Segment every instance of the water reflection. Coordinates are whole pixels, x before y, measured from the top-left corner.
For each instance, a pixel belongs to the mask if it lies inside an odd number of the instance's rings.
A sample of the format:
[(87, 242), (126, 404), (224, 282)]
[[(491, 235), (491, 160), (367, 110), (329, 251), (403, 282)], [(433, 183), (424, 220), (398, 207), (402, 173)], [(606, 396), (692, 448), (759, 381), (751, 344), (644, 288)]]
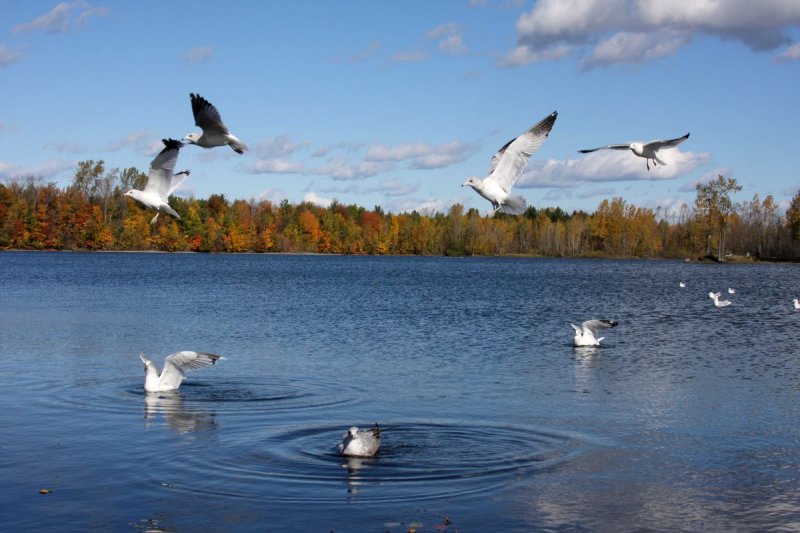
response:
[[(377, 461), (375, 458), (352, 457), (342, 457), (341, 467), (346, 469), (347, 479), (348, 495), (353, 496), (357, 496), (360, 492), (362, 487), (369, 484), (362, 475), (362, 468), (368, 468)], [(375, 480), (375, 484), (379, 483)]]
[(180, 391), (169, 391), (171, 392), (145, 393), (145, 403), (144, 416), (146, 429), (150, 429), (159, 414), (163, 416), (169, 428), (179, 434), (185, 434), (193, 432), (217, 429), (216, 412), (205, 409), (200, 409), (186, 402)]

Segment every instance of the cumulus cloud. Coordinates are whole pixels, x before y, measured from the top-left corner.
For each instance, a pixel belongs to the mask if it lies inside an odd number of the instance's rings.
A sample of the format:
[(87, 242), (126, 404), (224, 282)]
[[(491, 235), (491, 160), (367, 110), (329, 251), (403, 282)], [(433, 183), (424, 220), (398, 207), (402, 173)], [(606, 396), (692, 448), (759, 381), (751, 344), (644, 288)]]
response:
[(319, 195), (312, 191), (310, 191), (305, 194), (303, 198), (303, 202), (307, 202), (325, 208), (329, 207), (332, 204), (333, 200), (332, 198), (327, 198)]
[(800, 43), (796, 43), (786, 48), (780, 55), (776, 56), (776, 61), (795, 61), (800, 60)]
[(465, 160), (478, 151), (479, 147), (474, 144), (470, 144), (459, 141), (453, 141), (442, 145), (434, 146), (423, 143), (409, 143), (392, 146), (375, 144), (368, 147), (365, 159), (369, 161), (408, 161), (410, 167), (418, 169), (429, 169), (442, 168)]
[(581, 158), (564, 160), (532, 160), (515, 185), (522, 188), (557, 188), (574, 187), (582, 183), (630, 181), (655, 181), (675, 179), (709, 162), (711, 158), (709, 153), (682, 152), (674, 149), (659, 151), (659, 157), (668, 165), (652, 167), (650, 171), (646, 170), (644, 159), (637, 157), (626, 151), (598, 151)]
[(4, 45), (0, 45), (0, 67), (5, 67), (13, 63), (18, 60), (21, 56), (21, 52), (19, 47), (12, 49), (9, 48)]
[(382, 161), (361, 161), (353, 163), (348, 161), (342, 157), (335, 157), (324, 164), (308, 171), (308, 173), (329, 176), (335, 180), (361, 180), (391, 170), (392, 164)]
[(32, 21), (14, 26), (11, 31), (12, 35), (16, 35), (29, 31), (42, 30), (48, 33), (64, 33), (83, 26), (90, 17), (104, 16), (110, 13), (110, 9), (105, 7), (95, 7), (84, 1), (76, 1), (74, 2), (62, 2), (58, 4), (48, 13), (37, 18)]
[(188, 63), (192, 64), (196, 64), (204, 62), (210, 59), (213, 55), (213, 48), (209, 46), (205, 46), (203, 47), (196, 47), (188, 50), (183, 56), (183, 60)]
[(570, 54), (572, 50), (571, 46), (563, 45), (556, 46), (541, 50), (538, 50), (529, 45), (520, 45), (515, 48), (505, 55), (500, 61), (499, 65), (503, 67), (512, 67), (521, 66), (549, 60), (557, 60), (562, 59)]
[(754, 51), (768, 51), (791, 43), (786, 30), (800, 24), (800, 3), (795, 0), (719, 0), (715, 1), (677, 0), (658, 2), (647, 0), (539, 0), (531, 10), (521, 15), (517, 22), (518, 46), (501, 61), (501, 66), (518, 66), (535, 62), (536, 58), (557, 55), (554, 51), (559, 47), (569, 46), (583, 57), (582, 66), (587, 68), (625, 63), (641, 63), (673, 54), (698, 34), (717, 36), (722, 39), (739, 41)]
[(256, 174), (297, 174), (305, 172), (303, 163), (290, 161), (278, 158), (272, 158), (270, 159), (261, 159), (252, 165), (244, 168), (245, 172)]

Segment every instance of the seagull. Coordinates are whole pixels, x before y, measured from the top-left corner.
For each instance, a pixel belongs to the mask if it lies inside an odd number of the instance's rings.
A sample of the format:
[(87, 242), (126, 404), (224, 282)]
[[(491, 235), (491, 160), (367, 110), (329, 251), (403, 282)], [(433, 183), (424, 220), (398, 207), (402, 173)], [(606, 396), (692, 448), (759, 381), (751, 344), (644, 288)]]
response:
[(599, 319), (594, 319), (583, 322), (581, 327), (571, 324), (572, 327), (575, 331), (574, 342), (574, 346), (578, 347), (587, 346), (599, 346), (604, 337), (597, 338), (598, 329), (612, 328), (618, 325), (618, 321)]
[(686, 283), (682, 281), (679, 282), (679, 287), (684, 288), (686, 287)]
[(728, 306), (732, 304), (731, 300), (720, 300), (721, 292), (709, 292), (709, 297), (714, 301), (714, 305), (719, 308)]
[(793, 301), (794, 305), (794, 309), (799, 310), (800, 308), (800, 299), (799, 301), (796, 297)]
[(630, 149), (635, 155), (646, 159), (647, 170), (650, 170), (649, 162), (652, 160), (655, 167), (657, 164), (666, 165), (666, 163), (657, 157), (657, 152), (661, 149), (674, 147), (689, 138), (690, 132), (685, 135), (678, 138), (667, 140), (657, 140), (646, 143), (635, 142), (626, 144), (614, 144), (591, 149), (579, 150), (579, 153), (588, 153), (603, 149), (624, 150)]
[(732, 295), (735, 294), (736, 290), (732, 288), (728, 288), (727, 292)]
[(145, 379), (144, 388), (146, 392), (164, 392), (178, 389), (184, 377), (184, 370), (203, 368), (214, 365), (225, 357), (205, 352), (181, 351), (166, 357), (163, 372), (141, 352), (140, 358), (144, 364), (145, 372)]
[(526, 208), (526, 200), (521, 196), (510, 196), (511, 189), (525, 167), (530, 156), (535, 153), (547, 138), (557, 118), (557, 111), (547, 117), (519, 136), (506, 143), (492, 158), (488, 176), (484, 178), (472, 177), (463, 183), (462, 187), (466, 185), (470, 186), (480, 195), (491, 202), (494, 208), (490, 214), (494, 215), (498, 210), (511, 214), (522, 214)]
[(230, 133), (224, 124), (216, 107), (198, 94), (190, 93), (192, 108), (196, 126), (202, 128), (202, 134), (194, 133), (188, 133), (183, 140), (188, 143), (197, 145), (206, 148), (228, 145), (237, 153), (242, 154), (248, 147), (236, 137)]
[(157, 213), (151, 220), (150, 224), (155, 224), (161, 212), (165, 212), (180, 220), (180, 216), (168, 203), (168, 198), (186, 178), (190, 173), (189, 169), (173, 175), (177, 160), (179, 151), (183, 144), (179, 141), (172, 139), (162, 139), (165, 147), (150, 164), (148, 180), (144, 190), (131, 189), (123, 195), (131, 197), (145, 207), (156, 209)]
[(380, 428), (376, 422), (374, 427), (370, 429), (360, 429), (354, 426), (343, 434), (343, 440), (339, 447), (340, 455), (355, 457), (369, 457), (373, 456), (378, 452), (380, 445)]

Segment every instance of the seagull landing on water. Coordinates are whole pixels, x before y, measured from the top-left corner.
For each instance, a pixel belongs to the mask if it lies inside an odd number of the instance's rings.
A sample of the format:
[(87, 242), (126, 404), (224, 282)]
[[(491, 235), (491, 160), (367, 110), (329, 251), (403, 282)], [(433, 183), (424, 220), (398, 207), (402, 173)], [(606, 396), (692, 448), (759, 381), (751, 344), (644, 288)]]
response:
[(521, 196), (510, 196), (511, 189), (527, 164), (530, 156), (537, 151), (549, 135), (557, 117), (557, 111), (553, 113), (519, 136), (506, 143), (492, 158), (487, 178), (471, 177), (461, 185), (470, 186), (481, 196), (490, 201), (494, 209), (490, 214), (494, 215), (498, 210), (510, 214), (522, 214), (526, 208), (526, 200)]
[(242, 154), (248, 147), (236, 137), (232, 135), (222, 121), (221, 116), (217, 109), (209, 102), (198, 94), (190, 93), (192, 108), (196, 126), (202, 128), (203, 133), (188, 133), (184, 139), (185, 142), (207, 148), (228, 145), (237, 153)]
[(140, 354), (140, 358), (144, 364), (145, 372), (145, 379), (144, 388), (146, 392), (162, 392), (176, 390), (180, 387), (186, 370), (203, 368), (214, 365), (225, 357), (209, 353), (190, 351), (181, 351), (170, 355), (166, 357), (163, 371), (143, 354)]
[(338, 445), (340, 453), (345, 456), (360, 457), (369, 457), (373, 456), (378, 452), (380, 445), (380, 428), (376, 422), (374, 427), (369, 429), (360, 429), (354, 426), (344, 433), (342, 443)]
[(161, 211), (167, 213), (180, 220), (180, 216), (168, 203), (168, 198), (186, 178), (190, 173), (189, 169), (173, 175), (177, 160), (179, 151), (183, 144), (179, 141), (172, 139), (162, 139), (165, 147), (151, 163), (147, 183), (143, 190), (132, 189), (123, 195), (131, 197), (145, 207), (155, 209), (158, 213), (151, 219), (150, 224), (155, 224)]
[(575, 332), (574, 341), (574, 346), (578, 347), (591, 346), (599, 346), (604, 337), (597, 337), (598, 330), (610, 328), (617, 326), (618, 322), (612, 320), (596, 319), (583, 322), (581, 327), (571, 324)]
[(657, 157), (657, 153), (660, 149), (671, 148), (676, 146), (689, 138), (690, 132), (685, 135), (678, 138), (667, 140), (658, 140), (645, 143), (636, 142), (625, 144), (614, 144), (591, 149), (579, 150), (579, 153), (590, 153), (599, 150), (607, 149), (618, 150), (630, 150), (636, 155), (646, 159), (646, 165), (648, 172), (650, 169), (650, 161), (652, 161), (655, 167), (657, 164), (666, 165), (666, 163)]
[(709, 296), (713, 301), (715, 306), (719, 308), (728, 306), (733, 303), (729, 300), (720, 300), (721, 292), (709, 292)]

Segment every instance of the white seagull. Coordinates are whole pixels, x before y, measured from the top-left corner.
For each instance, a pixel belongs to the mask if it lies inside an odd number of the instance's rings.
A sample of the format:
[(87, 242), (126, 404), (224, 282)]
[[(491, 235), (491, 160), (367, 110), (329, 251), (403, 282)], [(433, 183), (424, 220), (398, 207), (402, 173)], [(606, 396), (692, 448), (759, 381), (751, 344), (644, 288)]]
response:
[(184, 139), (185, 142), (207, 148), (228, 145), (237, 153), (242, 154), (248, 147), (236, 137), (232, 135), (222, 121), (221, 116), (217, 109), (209, 102), (198, 94), (190, 93), (192, 108), (196, 126), (202, 128), (203, 133), (188, 133)]
[(580, 327), (573, 324), (570, 324), (575, 331), (574, 342), (574, 346), (578, 347), (589, 346), (599, 346), (604, 337), (597, 337), (598, 330), (610, 328), (617, 326), (618, 322), (612, 320), (596, 319), (584, 321)]
[(678, 138), (667, 140), (657, 140), (646, 143), (633, 142), (626, 144), (614, 144), (591, 149), (579, 150), (579, 153), (588, 153), (603, 149), (622, 150), (630, 150), (636, 155), (646, 159), (646, 165), (648, 172), (650, 168), (649, 164), (652, 159), (654, 166), (658, 164), (665, 165), (667, 164), (657, 157), (657, 152), (661, 149), (674, 147), (688, 139), (690, 134), (688, 133)]
[(709, 292), (709, 296), (713, 301), (715, 306), (719, 308), (728, 306), (733, 303), (729, 300), (720, 300), (721, 292)]
[(470, 186), (480, 195), (491, 202), (494, 209), (490, 214), (494, 215), (498, 210), (510, 214), (522, 214), (526, 208), (526, 200), (521, 196), (510, 196), (511, 189), (514, 184), (527, 164), (530, 156), (535, 153), (547, 138), (557, 118), (557, 111), (547, 117), (519, 136), (506, 143), (492, 158), (488, 176), (484, 178), (472, 177), (463, 183), (462, 187), (466, 185)]
[(682, 281), (679, 282), (679, 287), (684, 288), (686, 287), (686, 283)]
[(186, 178), (190, 173), (189, 169), (173, 175), (182, 142), (172, 139), (162, 139), (165, 147), (150, 164), (148, 180), (144, 190), (131, 189), (123, 195), (129, 196), (147, 208), (156, 209), (157, 213), (151, 220), (150, 224), (155, 224), (161, 212), (165, 212), (180, 220), (180, 216), (168, 203), (168, 198)]
[(339, 447), (340, 455), (355, 457), (369, 457), (373, 456), (378, 452), (380, 445), (380, 429), (377, 422), (374, 427), (369, 429), (360, 429), (357, 427), (351, 427), (348, 431), (343, 434), (343, 440)]
[(203, 368), (214, 365), (225, 357), (209, 353), (190, 351), (180, 351), (166, 357), (163, 371), (142, 353), (140, 358), (144, 364), (145, 372), (145, 379), (144, 388), (146, 392), (162, 392), (176, 390), (180, 387), (186, 370)]
[(799, 310), (800, 310), (800, 299), (799, 301), (796, 297), (793, 301), (794, 307), (794, 309)]
[(727, 292), (732, 295), (735, 294), (736, 290), (732, 288), (728, 288)]

